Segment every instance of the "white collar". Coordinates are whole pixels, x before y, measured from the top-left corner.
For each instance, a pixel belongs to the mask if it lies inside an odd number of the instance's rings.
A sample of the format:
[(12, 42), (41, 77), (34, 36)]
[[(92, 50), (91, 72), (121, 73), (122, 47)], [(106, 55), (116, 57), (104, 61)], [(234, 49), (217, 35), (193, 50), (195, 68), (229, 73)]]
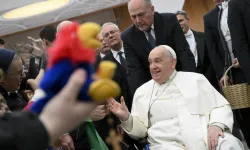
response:
[(172, 81), (175, 76), (176, 76), (177, 72), (175, 69), (172, 74), (170, 76), (164, 83), (160, 84), (156, 82), (158, 85), (163, 85), (169, 82), (170, 81)]
[(192, 36), (193, 34), (192, 30), (190, 28), (187, 33), (186, 32), (185, 37)]
[(228, 4), (230, 0), (226, 0), (222, 2), (220, 6), (219, 4), (220, 9), (224, 9), (228, 8)]
[(101, 53), (100, 52), (100, 56), (101, 58), (105, 57), (105, 54)]
[(122, 46), (121, 49), (118, 51), (116, 51), (111, 49), (112, 54), (116, 57), (118, 54), (119, 51), (120, 53), (120, 51), (124, 53), (124, 50)]
[(154, 22), (151, 26), (151, 29), (155, 30), (154, 29)]
[[(154, 30), (154, 23), (153, 23), (150, 28)], [(147, 29), (146, 31), (142, 31), (145, 33), (149, 30)]]

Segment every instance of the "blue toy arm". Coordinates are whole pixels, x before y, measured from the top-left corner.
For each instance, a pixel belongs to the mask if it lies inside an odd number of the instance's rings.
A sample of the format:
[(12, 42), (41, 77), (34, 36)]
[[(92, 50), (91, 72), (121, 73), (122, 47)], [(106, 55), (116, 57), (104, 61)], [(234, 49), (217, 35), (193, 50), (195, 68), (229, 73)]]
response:
[(59, 92), (66, 84), (74, 70), (78, 68), (81, 68), (85, 70), (87, 74), (87, 77), (85, 83), (80, 91), (78, 99), (81, 100), (87, 101), (91, 101), (91, 97), (89, 96), (87, 91), (88, 91), (90, 85), (93, 81), (92, 77), (93, 71), (94, 70), (92, 66), (87, 63), (82, 63), (77, 66), (73, 66), (71, 62), (68, 60), (63, 60), (56, 64), (51, 68), (47, 70), (40, 84), (40, 89), (41, 89), (46, 93), (45, 97), (42, 98), (35, 102), (31, 107), (31, 111), (37, 114), (40, 114), (42, 110), (49, 100)]

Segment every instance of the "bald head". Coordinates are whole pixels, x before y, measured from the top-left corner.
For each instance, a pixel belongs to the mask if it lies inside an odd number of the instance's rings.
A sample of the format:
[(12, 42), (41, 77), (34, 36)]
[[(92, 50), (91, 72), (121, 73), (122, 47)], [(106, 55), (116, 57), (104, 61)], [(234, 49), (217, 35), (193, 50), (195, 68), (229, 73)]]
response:
[(67, 20), (63, 21), (62, 22), (58, 24), (57, 28), (57, 32), (59, 32), (63, 27), (68, 25), (71, 24), (72, 24), (72, 22)]
[(176, 64), (176, 55), (174, 51), (171, 47), (164, 45), (162, 45), (155, 48), (150, 52), (149, 57), (150, 70), (152, 78), (158, 83), (161, 84), (168, 80), (168, 79), (172, 74), (175, 68)]
[(128, 4), (128, 10), (131, 18), (134, 24), (139, 30), (144, 31), (148, 30), (152, 25), (154, 20), (154, 7), (151, 2), (150, 0), (130, 0)]
[(129, 0), (128, 4), (130, 7), (130, 5), (134, 6), (139, 5), (143, 5), (152, 6), (152, 4), (151, 0)]

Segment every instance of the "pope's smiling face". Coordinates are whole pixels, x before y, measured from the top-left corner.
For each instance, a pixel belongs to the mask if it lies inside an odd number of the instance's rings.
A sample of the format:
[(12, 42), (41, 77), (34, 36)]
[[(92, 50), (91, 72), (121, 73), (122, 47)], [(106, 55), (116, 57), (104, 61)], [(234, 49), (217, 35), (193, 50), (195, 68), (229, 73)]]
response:
[(168, 79), (171, 75), (173, 72), (175, 68), (176, 63), (176, 59), (172, 58), (171, 53), (167, 50), (160, 46), (158, 46), (150, 52), (149, 56), (150, 72), (153, 80), (154, 79), (157, 83), (161, 84), (168, 80)]

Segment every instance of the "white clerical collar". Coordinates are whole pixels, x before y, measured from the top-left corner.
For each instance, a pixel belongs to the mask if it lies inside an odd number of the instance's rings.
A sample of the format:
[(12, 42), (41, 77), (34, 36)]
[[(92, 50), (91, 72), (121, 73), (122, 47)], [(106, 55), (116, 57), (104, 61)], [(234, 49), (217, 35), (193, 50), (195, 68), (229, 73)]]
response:
[(170, 76), (167, 81), (166, 81), (161, 84), (158, 85), (163, 85), (169, 82), (170, 81), (172, 81), (175, 76), (176, 76), (177, 72), (175, 69), (172, 74)]
[(186, 32), (185, 37), (188, 37), (193, 35), (193, 33), (191, 29), (189, 29), (187, 33)]
[(101, 58), (105, 57), (105, 54), (101, 53), (100, 52), (100, 56)]

